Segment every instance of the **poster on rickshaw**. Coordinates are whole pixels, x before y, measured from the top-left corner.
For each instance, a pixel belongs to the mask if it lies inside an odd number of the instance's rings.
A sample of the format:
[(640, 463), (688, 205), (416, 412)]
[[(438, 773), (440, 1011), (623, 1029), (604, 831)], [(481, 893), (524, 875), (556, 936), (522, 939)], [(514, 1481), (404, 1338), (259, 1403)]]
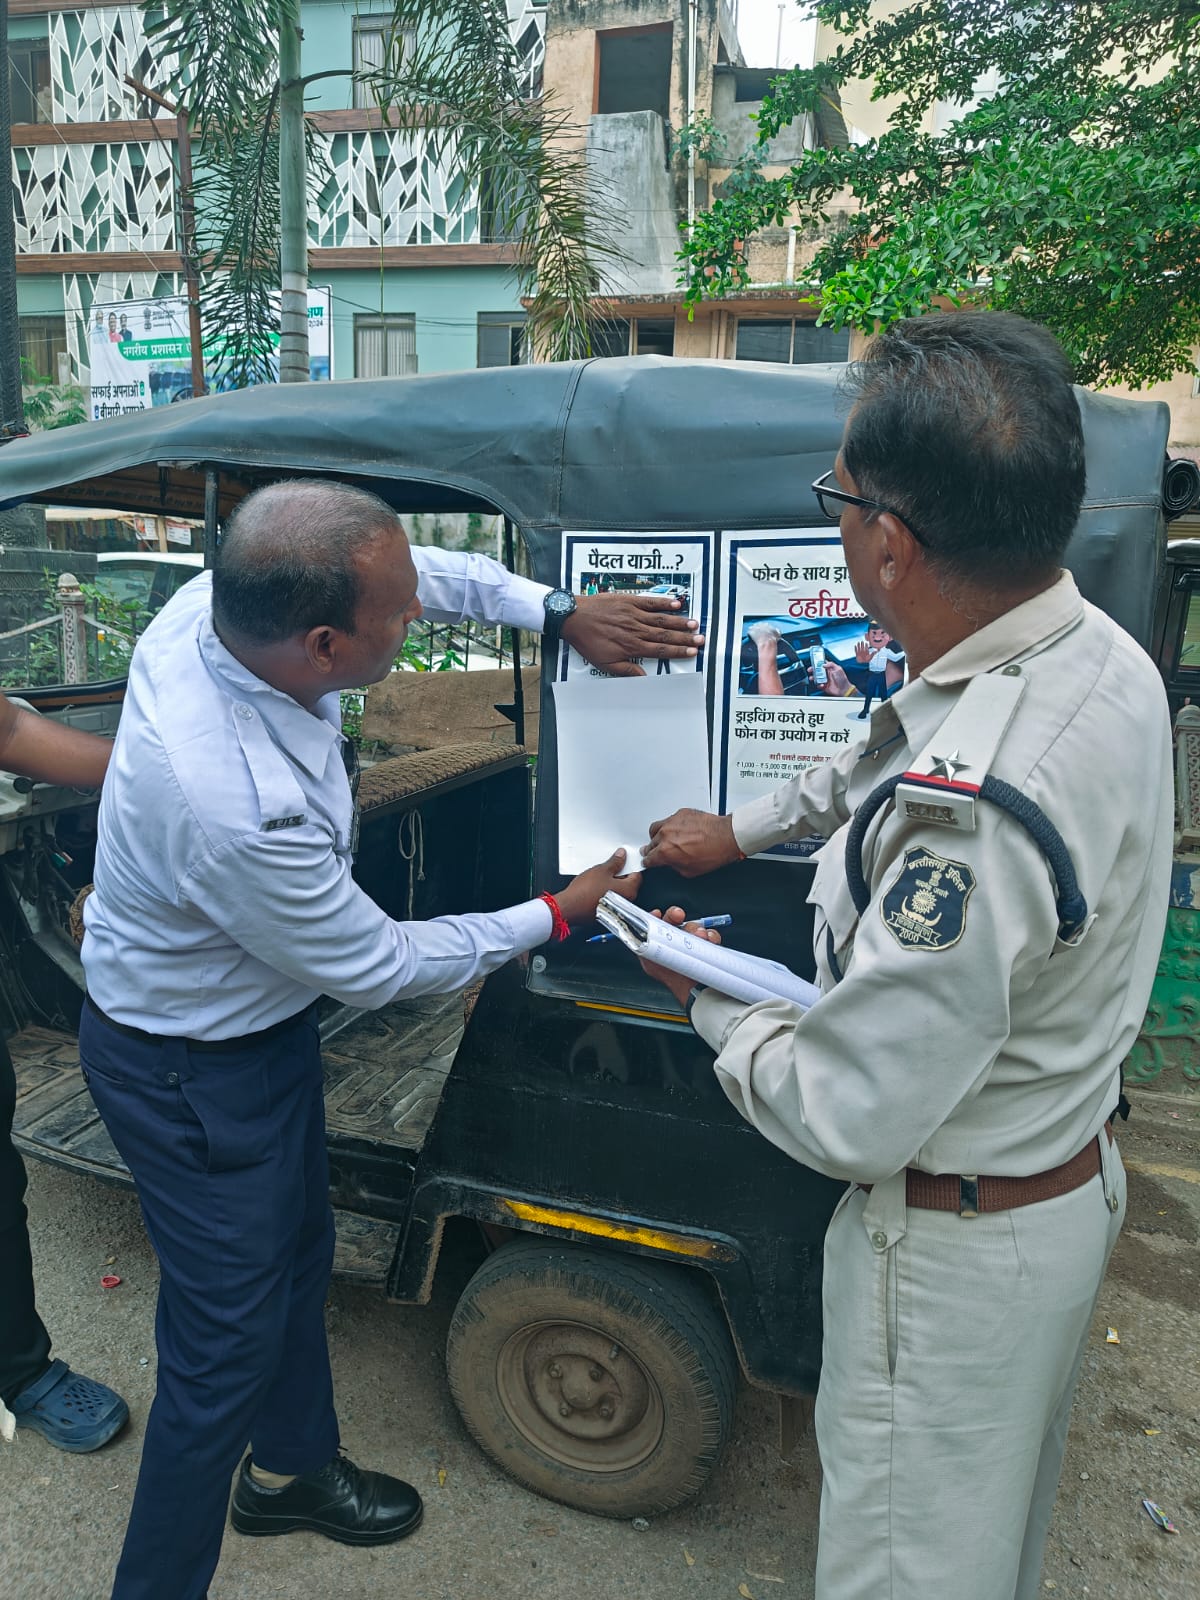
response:
[[(680, 600), (682, 614), (699, 621), (702, 635), (708, 632), (710, 606), (713, 536), (712, 532), (662, 535), (639, 533), (604, 534), (565, 532), (563, 536), (563, 587), (577, 595), (621, 593), (664, 596)], [(661, 676), (683, 672), (705, 674), (707, 650), (702, 649), (693, 660), (642, 661), (646, 674)], [(564, 642), (556, 674), (559, 681), (582, 676), (603, 676)]]
[[(714, 809), (722, 813), (770, 792), (815, 765), (828, 761), (861, 736), (872, 704), (892, 693), (903, 680), (903, 647), (865, 615), (852, 591), (840, 538), (834, 530), (804, 529), (793, 531), (730, 533), (723, 536), (721, 555), (723, 590), (715, 656), (720, 676), (716, 689), (712, 788)], [(804, 841), (795, 841), (767, 853), (781, 859), (798, 859), (810, 852)]]

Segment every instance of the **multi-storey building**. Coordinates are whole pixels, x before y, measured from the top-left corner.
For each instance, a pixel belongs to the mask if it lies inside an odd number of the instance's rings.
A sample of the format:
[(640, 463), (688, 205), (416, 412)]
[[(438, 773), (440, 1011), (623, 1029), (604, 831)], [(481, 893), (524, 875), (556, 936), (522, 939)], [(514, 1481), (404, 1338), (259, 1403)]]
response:
[[(607, 210), (616, 255), (604, 261), (594, 309), (605, 321), (593, 341), (598, 353), (652, 353), (789, 362), (845, 360), (849, 336), (816, 326), (816, 306), (801, 299), (800, 281), (813, 244), (790, 226), (767, 230), (746, 241), (747, 283), (737, 295), (700, 303), (689, 321), (677, 254), (692, 215), (727, 190), (739, 158), (755, 146), (758, 132), (751, 115), (760, 108), (773, 71), (747, 68), (737, 41), (735, 12), (726, 0), (551, 0), (546, 20), (545, 87), (567, 111), (576, 137), (584, 142), (595, 201)], [(770, 177), (788, 169), (806, 147), (847, 138), (840, 116), (831, 106), (819, 126), (810, 118), (785, 130), (764, 149), (762, 171)], [(703, 131), (689, 152), (679, 133), (687, 127)]]
[[(164, 82), (164, 66), (145, 36), (140, 9), (92, 0), (9, 0), (9, 22), (19, 303), (23, 352), (37, 372), (57, 380), (87, 378), (89, 313), (92, 305), (182, 293), (174, 120), (144, 101), (124, 81), (130, 76), (153, 87)], [(522, 316), (509, 243), (497, 237), (487, 207), (448, 162), (434, 160), (426, 134), (383, 127), (377, 110), (358, 102), (349, 77), (328, 77), (315, 84), (306, 103), (328, 176), (309, 217), (310, 278), (332, 290), (332, 368), (336, 378), (455, 369), (510, 361), (519, 348)], [(390, 8), (370, 9), (370, 0), (306, 0), (302, 10), (305, 74), (379, 62)], [(507, 0), (510, 26), (526, 66), (531, 91), (540, 85), (546, 0)]]

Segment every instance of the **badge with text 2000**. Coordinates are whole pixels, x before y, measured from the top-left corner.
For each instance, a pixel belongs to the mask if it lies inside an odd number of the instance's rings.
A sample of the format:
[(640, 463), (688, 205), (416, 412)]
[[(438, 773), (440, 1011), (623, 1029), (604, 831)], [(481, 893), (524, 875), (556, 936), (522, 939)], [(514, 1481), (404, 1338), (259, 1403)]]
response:
[(880, 911), (885, 925), (902, 948), (917, 951), (942, 951), (956, 945), (964, 933), (968, 900), (976, 884), (975, 873), (964, 863), (948, 859), (921, 847), (907, 849), (900, 874), (883, 898)]

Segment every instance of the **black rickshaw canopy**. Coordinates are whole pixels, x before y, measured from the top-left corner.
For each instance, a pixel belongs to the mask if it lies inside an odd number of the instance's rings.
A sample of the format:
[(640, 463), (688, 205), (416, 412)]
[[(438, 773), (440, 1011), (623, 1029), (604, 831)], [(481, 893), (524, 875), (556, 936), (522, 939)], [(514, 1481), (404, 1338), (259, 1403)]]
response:
[[(254, 485), (291, 474), (323, 474), (369, 487), (400, 511), (499, 510), (525, 532), (541, 579), (558, 582), (558, 529), (661, 530), (794, 527), (823, 524), (809, 485), (835, 457), (846, 413), (837, 388), (842, 368), (639, 357), (486, 369), (433, 376), (255, 387), (32, 436), (0, 449), (0, 504), (26, 501), (202, 516), (206, 473), (217, 471), (220, 515)], [(1147, 545), (1160, 546), (1162, 476), (1170, 413), (1165, 405), (1079, 392), (1089, 459), (1087, 497), (1068, 560), (1084, 592), (1145, 644), (1149, 641), (1158, 558), (1147, 560)]]

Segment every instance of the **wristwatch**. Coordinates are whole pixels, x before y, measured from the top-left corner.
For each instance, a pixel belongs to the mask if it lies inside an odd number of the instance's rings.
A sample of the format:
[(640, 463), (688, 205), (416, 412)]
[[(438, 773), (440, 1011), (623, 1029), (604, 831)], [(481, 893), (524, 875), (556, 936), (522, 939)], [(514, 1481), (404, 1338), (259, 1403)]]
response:
[(566, 589), (556, 588), (546, 593), (543, 600), (545, 619), (543, 631), (544, 636), (557, 640), (565, 623), (577, 610), (576, 597)]

